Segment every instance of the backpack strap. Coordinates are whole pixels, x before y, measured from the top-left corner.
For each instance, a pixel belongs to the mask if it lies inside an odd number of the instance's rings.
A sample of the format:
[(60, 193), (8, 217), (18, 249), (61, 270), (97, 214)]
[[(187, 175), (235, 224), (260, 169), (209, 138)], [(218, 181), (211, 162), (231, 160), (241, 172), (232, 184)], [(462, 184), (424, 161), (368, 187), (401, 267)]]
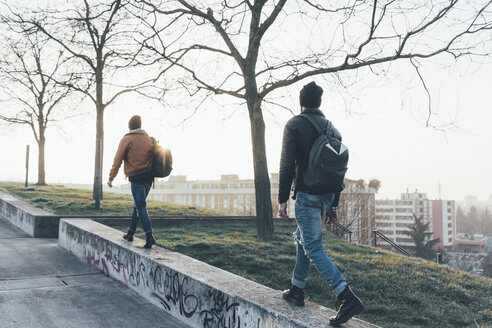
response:
[(331, 130), (332, 124), (328, 119), (327, 122), (327, 126), (323, 131), (321, 128), (318, 124), (310, 115), (303, 113), (299, 114), (299, 116), (306, 119), (314, 126), (317, 131), (319, 135), (324, 134), (326, 134), (326, 131), (329, 131), (328, 135), (331, 135)]
[(328, 131), (327, 135), (330, 136), (332, 136), (332, 129), (333, 125), (331, 121), (329, 120), (327, 120), (327, 126), (326, 130), (328, 130)]

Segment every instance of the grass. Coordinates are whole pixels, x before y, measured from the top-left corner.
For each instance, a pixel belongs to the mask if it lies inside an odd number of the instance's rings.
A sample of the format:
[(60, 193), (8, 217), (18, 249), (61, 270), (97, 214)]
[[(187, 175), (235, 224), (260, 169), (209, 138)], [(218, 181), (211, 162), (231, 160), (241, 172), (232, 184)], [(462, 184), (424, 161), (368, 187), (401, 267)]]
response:
[[(104, 198), (101, 210), (95, 209), (91, 190), (84, 190), (67, 188), (62, 186), (34, 186), (34, 190), (26, 190), (22, 184), (14, 183), (0, 183), (0, 190), (5, 191), (29, 202), (35, 206), (49, 211), (59, 215), (123, 215), (130, 216), (132, 209), (132, 201), (130, 195), (120, 195), (104, 193)], [(221, 213), (201, 208), (169, 204), (161, 202), (149, 201), (148, 206), (150, 216), (179, 215), (221, 215)]]
[[(359, 246), (341, 241), (327, 233), (325, 240), (326, 249), (366, 306), (367, 311), (358, 317), (364, 320), (385, 327), (491, 327), (492, 293), (492, 279), (477, 277), (423, 260), (408, 258), (372, 248)], [(277, 227), (274, 241), (262, 242), (255, 239), (255, 229), (246, 227), (226, 227), (222, 226), (198, 227), (170, 227), (155, 230), (156, 237), (160, 243), (171, 249), (278, 290), (285, 289), (289, 286), (291, 275), (295, 261), (295, 250), (292, 237), (292, 227)], [(312, 267), (304, 294), (312, 301), (334, 309), (335, 297), (328, 286), (317, 272)]]
[[(359, 318), (384, 327), (398, 328), (425, 327), (491, 327), (492, 293), (492, 279), (476, 277), (422, 260), (408, 258), (371, 248), (358, 246), (338, 240), (327, 233), (325, 245), (328, 252), (368, 309)], [(224, 226), (204, 226), (172, 227), (154, 230), (159, 241), (169, 248), (273, 288), (281, 290), (288, 287), (295, 260), (295, 248), (292, 241), (292, 227), (277, 227), (275, 237), (272, 241), (262, 242), (255, 239), (256, 228)], [(65, 188), (61, 186), (36, 186), (34, 191), (28, 191), (20, 184), (0, 183), (0, 190), (6, 191), (30, 202), (36, 206), (61, 215), (129, 215), (132, 206), (130, 196), (105, 193), (102, 210), (94, 210), (91, 191)], [(312, 269), (304, 292), (310, 300), (328, 307), (334, 308), (335, 297), (317, 271)], [(149, 202), (149, 211), (152, 216), (167, 215), (216, 215), (218, 213), (197, 208), (165, 204), (160, 202)]]

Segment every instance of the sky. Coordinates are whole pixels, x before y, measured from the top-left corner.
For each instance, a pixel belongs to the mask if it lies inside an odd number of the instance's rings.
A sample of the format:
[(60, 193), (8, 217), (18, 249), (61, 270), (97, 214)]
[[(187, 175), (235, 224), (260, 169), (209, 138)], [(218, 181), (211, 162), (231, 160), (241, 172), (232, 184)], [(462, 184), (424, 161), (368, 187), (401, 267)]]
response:
[[(317, 77), (302, 81), (274, 94), (282, 104), (290, 108), (295, 114), (299, 113), (298, 94), (303, 85), (313, 80), (325, 89), (321, 109), (340, 131), (350, 152), (348, 178), (369, 180), (374, 178), (382, 182), (376, 198), (397, 198), (407, 190), (427, 193), (430, 198), (438, 198), (441, 184), (441, 199), (461, 200), (467, 195), (475, 195), (481, 200), (488, 200), (492, 193), (492, 109), (490, 93), (492, 89), (492, 62), (490, 58), (479, 64), (464, 58), (454, 62), (441, 63), (439, 58), (426, 63), (420, 68), (431, 94), (432, 117), (430, 123), (438, 127), (426, 127), (428, 102), (427, 95), (414, 70), (405, 62), (392, 64), (388, 74), (379, 77), (363, 69), (349, 78), (354, 84), (348, 89), (337, 88), (329, 77)], [(130, 93), (121, 97), (105, 111), (105, 144), (103, 177), (106, 182), (120, 138), (127, 132), (127, 122), (132, 115), (142, 115), (143, 128), (173, 152), (173, 175), (185, 175), (190, 179), (219, 179), (221, 174), (238, 174), (241, 179), (253, 178), (253, 165), (248, 110), (226, 96), (217, 96), (206, 102), (193, 114), (193, 106), (175, 108), (151, 102)], [(88, 114), (58, 124), (62, 129), (48, 128), (46, 150), (46, 179), (49, 184), (91, 184), (94, 175), (95, 112), (90, 103), (85, 101), (62, 105), (79, 107)], [(1, 127), (0, 142), (3, 154), (0, 163), (0, 181), (25, 181), (25, 145), (30, 145), (30, 160), (29, 182), (36, 183), (37, 148), (31, 131), (25, 127)], [(278, 172), (283, 126), (293, 116), (290, 111), (269, 105), (264, 105), (268, 167), (270, 172)], [(126, 183), (122, 169), (113, 183), (120, 184)], [(182, 94), (181, 102), (186, 103), (186, 95)]]
[[(442, 131), (424, 125), (427, 108), (426, 95), (416, 84), (399, 86), (391, 79), (369, 89), (359, 90), (357, 98), (348, 111), (324, 79), (313, 79), (325, 89), (321, 109), (341, 132), (350, 152), (348, 177), (352, 179), (379, 179), (382, 185), (376, 198), (398, 198), (401, 192), (418, 190), (433, 198), (439, 197), (437, 185), (441, 184), (441, 198), (460, 200), (469, 193), (485, 201), (492, 193), (492, 154), (490, 146), (492, 139), (492, 114), (490, 100), (492, 65), (483, 65), (471, 68), (465, 65), (452, 69), (431, 69), (427, 72), (439, 121), (454, 122), (456, 127)], [(104, 176), (106, 181), (119, 140), (127, 131), (127, 120), (134, 114), (142, 115), (144, 129), (172, 151), (174, 159), (173, 175), (186, 175), (190, 179), (219, 179), (221, 174), (238, 174), (241, 179), (253, 178), (253, 169), (250, 132), (247, 111), (244, 106), (223, 105), (229, 98), (211, 102), (188, 118), (190, 111), (162, 107), (128, 95), (108, 108), (105, 115), (105, 137)], [(49, 129), (46, 150), (47, 183), (91, 183), (94, 171), (95, 117), (88, 106), (89, 114), (61, 124), (63, 131), (53, 128)], [(4, 159), (0, 163), (0, 180), (25, 181), (25, 148), (29, 143), (31, 157), (29, 179), (34, 184), (36, 180), (37, 149), (30, 130), (21, 127), (4, 129), (0, 135)], [(268, 165), (270, 172), (278, 172), (283, 126), (292, 115), (288, 110), (268, 107), (265, 111)], [(285, 99), (292, 102), (292, 111), (299, 112), (298, 91), (306, 81), (293, 86)], [(126, 183), (121, 169), (115, 184)]]

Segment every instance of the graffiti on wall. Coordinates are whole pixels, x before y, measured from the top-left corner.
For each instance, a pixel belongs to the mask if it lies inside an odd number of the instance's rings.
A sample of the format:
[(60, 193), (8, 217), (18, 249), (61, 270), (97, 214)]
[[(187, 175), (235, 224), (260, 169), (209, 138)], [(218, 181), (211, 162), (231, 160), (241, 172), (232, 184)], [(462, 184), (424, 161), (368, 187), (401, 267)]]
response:
[(239, 303), (230, 300), (230, 297), (222, 292), (214, 289), (214, 290), (207, 291), (205, 297), (212, 301), (212, 306), (208, 309), (203, 310), (199, 313), (203, 316), (203, 327), (206, 328), (212, 327), (227, 328), (240, 328), (241, 321), (238, 312)]
[(136, 253), (126, 251), (106, 240), (98, 236), (86, 233), (81, 242), (83, 246), (83, 254), (85, 261), (100, 269), (104, 274), (113, 278), (122, 284), (138, 290), (146, 290), (166, 311), (176, 313), (187, 318), (197, 315), (196, 319), (206, 328), (239, 328), (241, 324), (241, 319), (239, 315), (239, 308), (240, 304), (227, 294), (214, 289), (208, 289), (201, 295), (197, 295), (194, 291), (193, 280), (182, 274), (159, 264)]
[(281, 327), (277, 322), (273, 321), (269, 318), (258, 318), (257, 323), (257, 328), (281, 328)]
[(112, 248), (107, 247), (108, 242), (101, 239), (101, 243), (99, 243), (99, 247), (91, 249), (87, 249), (84, 245), (84, 252), (83, 254), (85, 261), (90, 263), (94, 266), (100, 269), (105, 275), (110, 276), (124, 285), (128, 285), (128, 281), (123, 263), (120, 262), (117, 256), (113, 256)]
[(194, 315), (198, 307), (199, 302), (197, 296), (189, 292), (188, 287), (188, 277), (181, 277), (178, 273), (171, 270), (163, 270), (161, 266), (157, 266), (153, 272), (153, 276), (154, 280), (152, 296), (157, 297), (165, 308), (169, 310), (171, 309), (171, 304), (179, 309), (180, 314), (188, 318)]

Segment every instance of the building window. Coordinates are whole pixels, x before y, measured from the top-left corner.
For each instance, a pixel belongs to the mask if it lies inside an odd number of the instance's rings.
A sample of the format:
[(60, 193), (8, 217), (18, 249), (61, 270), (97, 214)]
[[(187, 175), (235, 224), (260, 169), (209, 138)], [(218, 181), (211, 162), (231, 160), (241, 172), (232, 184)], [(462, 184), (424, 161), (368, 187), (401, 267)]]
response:
[(411, 238), (396, 238), (396, 242), (399, 243), (403, 242), (404, 243), (414, 243), (413, 239)]

